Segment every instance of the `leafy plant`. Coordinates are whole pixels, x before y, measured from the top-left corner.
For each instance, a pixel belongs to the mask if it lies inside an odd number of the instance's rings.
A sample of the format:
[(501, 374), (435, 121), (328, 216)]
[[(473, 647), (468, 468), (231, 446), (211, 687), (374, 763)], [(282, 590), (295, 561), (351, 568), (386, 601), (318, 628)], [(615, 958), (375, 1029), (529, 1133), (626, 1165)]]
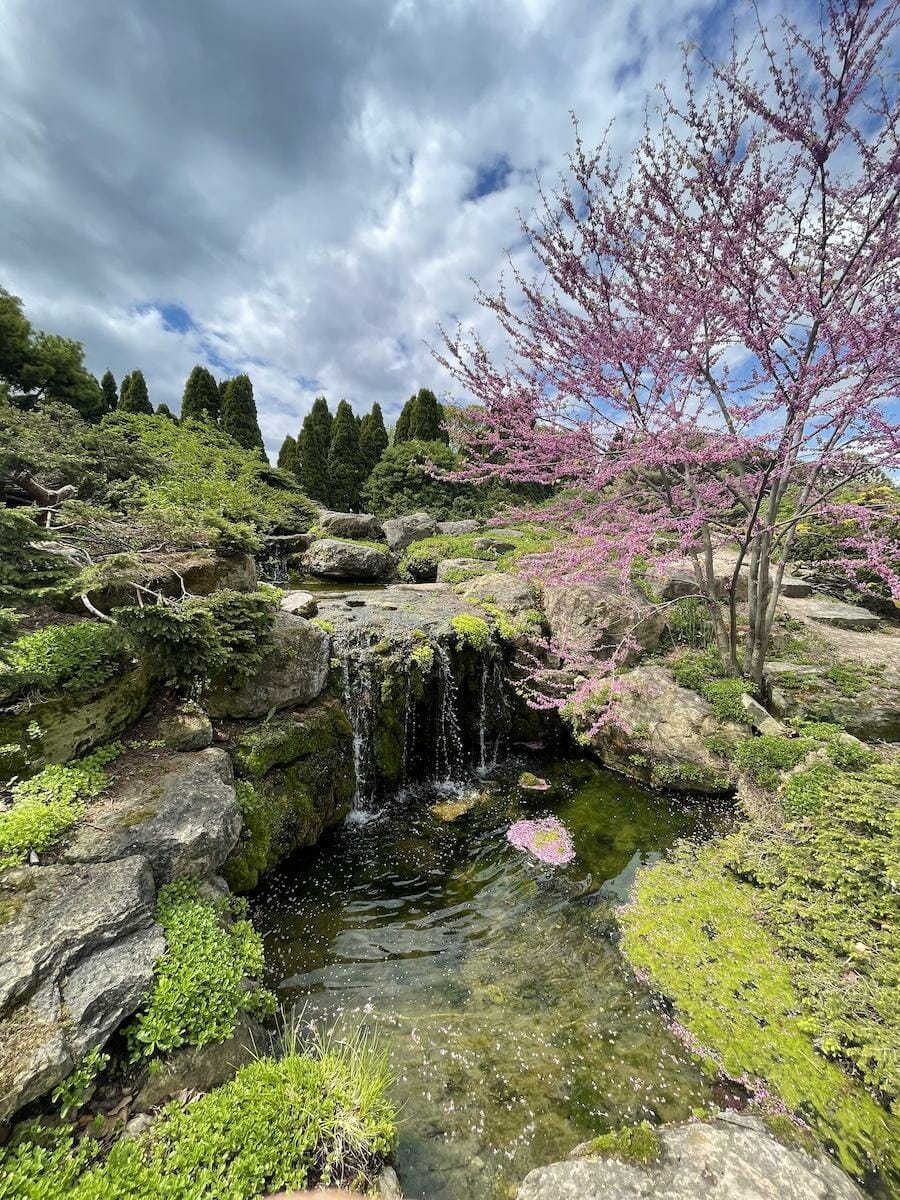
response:
[(790, 738), (779, 735), (765, 735), (743, 739), (734, 749), (734, 761), (737, 767), (748, 772), (757, 783), (767, 787), (776, 787), (782, 773), (795, 767), (814, 749), (815, 743), (809, 738)]
[(110, 1056), (95, 1046), (81, 1061), (69, 1075), (52, 1093), (52, 1101), (60, 1106), (60, 1114), (64, 1119), (71, 1113), (78, 1110), (83, 1104), (90, 1088), (99, 1073), (103, 1071), (110, 1061)]
[(95, 690), (113, 676), (120, 667), (123, 656), (123, 641), (120, 633), (108, 625), (88, 621), (76, 623), (45, 626), (15, 640), (8, 649), (6, 670), (0, 670), (0, 697), (18, 694), (31, 690), (43, 693), (61, 691), (72, 694), (85, 694)]

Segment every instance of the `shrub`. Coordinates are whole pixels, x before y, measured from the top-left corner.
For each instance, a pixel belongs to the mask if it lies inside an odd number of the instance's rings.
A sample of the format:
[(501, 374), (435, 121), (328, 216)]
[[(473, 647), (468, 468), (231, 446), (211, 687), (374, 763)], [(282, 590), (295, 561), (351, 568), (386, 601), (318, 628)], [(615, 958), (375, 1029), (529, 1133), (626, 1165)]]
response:
[(745, 738), (736, 745), (734, 753), (734, 761), (738, 768), (747, 771), (756, 782), (765, 787), (777, 786), (782, 772), (790, 770), (798, 765), (816, 745), (808, 738), (789, 738), (778, 734)]
[(167, 950), (156, 966), (154, 983), (146, 1006), (127, 1029), (128, 1039), (135, 1057), (149, 1057), (187, 1045), (199, 1046), (228, 1039), (234, 1031), (237, 1017), (242, 1012), (261, 1015), (274, 1009), (274, 995), (264, 990), (246, 990), (244, 978), (259, 979), (263, 970), (262, 941), (247, 919), (230, 920), (232, 913), (241, 911), (239, 901), (218, 903), (199, 897), (197, 881), (180, 880), (160, 888), (156, 916), (166, 935)]
[(85, 621), (74, 624), (46, 626), (16, 639), (9, 647), (6, 670), (0, 672), (0, 696), (8, 696), (32, 690), (47, 694), (58, 690), (72, 694), (85, 694), (97, 689), (117, 672), (123, 658), (123, 643), (120, 633), (114, 628), (102, 623)]
[(727, 676), (723, 661), (717, 649), (709, 648), (701, 651), (685, 650), (678, 654), (672, 664), (672, 674), (679, 685), (699, 692), (710, 704), (716, 716), (724, 720), (742, 721), (748, 719), (741, 703), (741, 696), (752, 692), (751, 686), (742, 679)]
[(474, 485), (436, 478), (432, 472), (431, 463), (440, 471), (452, 471), (460, 465), (459, 457), (440, 441), (426, 442), (413, 440), (401, 443), (386, 449), (361, 491), (365, 507), (383, 519), (425, 510), (437, 519), (469, 518), (485, 512), (485, 497)]

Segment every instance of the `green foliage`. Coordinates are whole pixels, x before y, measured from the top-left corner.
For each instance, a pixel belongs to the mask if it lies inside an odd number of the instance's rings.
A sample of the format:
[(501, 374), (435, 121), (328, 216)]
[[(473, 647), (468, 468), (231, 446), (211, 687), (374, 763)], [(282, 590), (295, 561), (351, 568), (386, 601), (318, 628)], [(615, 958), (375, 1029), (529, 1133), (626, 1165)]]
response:
[[(37, 603), (56, 594), (66, 578), (67, 573), (59, 557), (47, 551), (48, 535), (36, 524), (26, 510), (0, 508), (0, 606), (9, 607)], [(8, 633), (15, 626), (7, 626)], [(0, 637), (0, 647), (5, 643)]]
[(400, 413), (394, 428), (393, 439), (393, 445), (397, 446), (405, 442), (410, 440), (410, 433), (412, 414), (416, 399), (415, 393), (404, 405)]
[(587, 1146), (587, 1155), (593, 1157), (616, 1158), (642, 1166), (648, 1166), (660, 1156), (662, 1147), (659, 1135), (647, 1121), (642, 1121), (639, 1125), (623, 1127), (597, 1136)]
[(485, 535), (477, 533), (457, 536), (439, 535), (412, 543), (403, 554), (397, 566), (402, 578), (416, 582), (433, 578), (439, 563), (444, 560), (463, 558), (494, 563), (499, 571), (512, 570), (520, 559), (546, 550), (549, 544), (549, 536), (541, 530), (525, 529), (522, 538), (517, 539), (515, 549), (498, 556), (495, 551), (485, 547), (476, 547), (475, 542)]
[(134, 1057), (149, 1057), (187, 1045), (200, 1046), (230, 1038), (240, 1012), (263, 1015), (274, 1010), (274, 996), (263, 989), (247, 990), (243, 983), (244, 978), (259, 979), (263, 971), (263, 943), (247, 919), (232, 919), (227, 902), (220, 903), (199, 897), (197, 881), (180, 879), (159, 889), (156, 917), (165, 932), (167, 948), (156, 967), (153, 985), (146, 1005), (126, 1030)]
[(6, 669), (0, 668), (0, 699), (32, 691), (46, 694), (57, 690), (72, 694), (86, 694), (97, 689), (117, 672), (123, 657), (122, 639), (117, 630), (107, 625), (94, 622), (80, 622), (75, 624), (45, 626), (15, 640), (8, 649)]
[(0, 870), (23, 862), (31, 849), (40, 853), (54, 843), (85, 814), (88, 801), (103, 792), (107, 781), (103, 767), (117, 756), (121, 748), (113, 743), (71, 765), (49, 765), (31, 779), (18, 783), (11, 789), (12, 805), (0, 811)]
[(104, 1161), (99, 1144), (88, 1137), (73, 1145), (71, 1128), (52, 1129), (0, 1151), (0, 1200), (42, 1200), (64, 1196), (69, 1200), (258, 1200), (259, 1195), (321, 1183), (363, 1187), (373, 1182), (383, 1159), (392, 1151), (396, 1134), (396, 1115), (388, 1097), (392, 1081), (384, 1055), (361, 1035), (338, 1043), (322, 1039), (302, 1054), (295, 1039), (289, 1039), (289, 1052), (280, 1060), (261, 1058), (239, 1070), (233, 1080), (186, 1106), (174, 1101), (162, 1110), (150, 1131), (139, 1138), (119, 1141)]
[(747, 771), (756, 782), (765, 787), (776, 787), (782, 772), (793, 769), (815, 748), (815, 743), (809, 738), (790, 738), (779, 735), (764, 735), (757, 737), (749, 737), (741, 740), (734, 749), (734, 762), (739, 769)]
[(293, 474), (297, 474), (299, 467), (299, 458), (297, 440), (288, 434), (284, 439), (280, 448), (277, 459), (277, 468)]
[(196, 682), (215, 684), (226, 677), (230, 684), (238, 683), (250, 677), (258, 667), (270, 645), (269, 634), (274, 624), (275, 604), (270, 596), (262, 592), (244, 593), (223, 589), (208, 596), (179, 602), (164, 600), (154, 605), (124, 607), (115, 610), (116, 621), (134, 643), (139, 653), (165, 678), (175, 685), (184, 687)]
[(451, 471), (459, 466), (459, 458), (441, 441), (424, 442), (409, 440), (398, 443), (395, 438), (395, 444), (385, 451), (363, 487), (362, 496), (365, 507), (383, 519), (423, 510), (438, 519), (466, 518), (477, 515), (485, 509), (485, 497), (473, 485), (434, 477), (432, 466), (439, 471)]
[(714, 642), (714, 632), (707, 602), (699, 596), (686, 596), (665, 608), (666, 628), (669, 642), (674, 645), (704, 650), (710, 648)]
[(395, 427), (394, 444), (396, 446), (408, 441), (439, 442), (448, 443), (449, 439), (444, 427), (444, 417), (443, 410), (433, 392), (426, 388), (422, 388), (404, 405)]
[(232, 379), (227, 386), (222, 406), (221, 423), (223, 431), (240, 446), (247, 450), (257, 450), (264, 455), (263, 440), (258, 422), (256, 405), (251, 380), (246, 374), (240, 374)]
[(753, 689), (746, 681), (736, 678), (710, 680), (703, 688), (703, 694), (712, 707), (714, 715), (723, 720), (741, 721), (747, 719), (745, 710), (741, 702), (742, 696), (750, 693)]
[(389, 439), (385, 428), (381, 406), (375, 402), (370, 413), (364, 416), (360, 428), (360, 455), (366, 478), (380, 460), (382, 455), (389, 445)]
[(451, 618), (450, 625), (457, 637), (457, 641), (460, 646), (468, 645), (480, 652), (486, 648), (490, 639), (490, 627), (484, 619), (470, 614), (458, 614)]
[(351, 406), (344, 400), (340, 400), (333, 424), (327, 467), (329, 479), (329, 503), (335, 509), (341, 511), (355, 511), (359, 506), (361, 485), (365, 475), (364, 465), (361, 458), (359, 430)]
[(328, 505), (330, 494), (330, 482), (328, 474), (328, 457), (330, 449), (333, 419), (324, 396), (319, 396), (315, 400), (309, 413), (305, 416), (297, 442), (299, 462), (298, 479), (305, 493), (312, 499)]
[(741, 697), (752, 692), (752, 686), (740, 678), (728, 677), (720, 654), (717, 649), (711, 647), (704, 650), (685, 650), (677, 655), (671, 665), (673, 676), (679, 685), (698, 692), (709, 702), (715, 715), (722, 720), (745, 721), (747, 717), (741, 702)]
[(118, 402), (118, 393), (116, 381), (111, 371), (107, 369), (100, 382), (101, 390), (103, 394), (104, 406), (106, 412), (112, 412), (117, 408)]
[(119, 399), (118, 412), (148, 415), (153, 415), (153, 410), (144, 376), (141, 370), (135, 370), (122, 381)]
[(93, 1047), (85, 1056), (64, 1081), (52, 1091), (52, 1101), (59, 1105), (61, 1118), (66, 1118), (69, 1114), (78, 1110), (83, 1104), (88, 1092), (97, 1076), (103, 1071), (110, 1061), (110, 1056), (101, 1051), (99, 1047)]
[(191, 371), (184, 388), (181, 407), (181, 420), (217, 422), (220, 416), (220, 399), (218, 385), (212, 373), (205, 367), (198, 364)]

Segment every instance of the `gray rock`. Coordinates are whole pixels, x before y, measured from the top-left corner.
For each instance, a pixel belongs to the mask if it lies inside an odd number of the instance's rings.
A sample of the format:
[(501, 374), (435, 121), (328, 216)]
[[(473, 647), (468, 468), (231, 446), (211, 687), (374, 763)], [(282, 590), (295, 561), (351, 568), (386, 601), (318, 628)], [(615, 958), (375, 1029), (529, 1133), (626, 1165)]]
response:
[(768, 712), (761, 704), (748, 694), (743, 694), (740, 701), (749, 722), (760, 734), (770, 736), (787, 736), (789, 732), (785, 726)]
[(152, 875), (145, 859), (136, 856), (101, 865), (63, 865), (16, 869), (5, 874), (0, 889), (5, 916), (0, 926), (0, 1123), (61, 1081), (91, 1048), (102, 1046), (118, 1026), (138, 1008), (153, 979), (153, 968), (166, 947), (161, 929), (153, 922), (155, 895)]
[(506, 553), (516, 548), (516, 542), (507, 536), (497, 535), (491, 535), (475, 539), (473, 543), (473, 547), (476, 551), (492, 553), (499, 555)]
[(231, 761), (224, 749), (210, 748), (194, 754), (177, 755), (162, 766), (154, 765), (153, 776), (144, 771), (115, 786), (91, 820), (78, 828), (63, 853), (69, 862), (111, 862), (129, 855), (142, 855), (149, 863), (158, 885), (185, 876), (202, 876), (216, 872), (234, 848), (241, 831), (242, 821), (234, 787)]
[(706, 700), (694, 692), (677, 685), (667, 670), (659, 666), (640, 666), (622, 676), (622, 689), (616, 700), (616, 720), (602, 727), (591, 739), (591, 746), (604, 764), (642, 782), (679, 791), (713, 794), (729, 791), (728, 764), (709, 751), (706, 740), (714, 734), (733, 744), (746, 735), (746, 729), (734, 723), (717, 719)]
[(385, 532), (377, 517), (371, 514), (362, 514), (326, 511), (320, 515), (319, 523), (332, 537), (380, 541), (385, 541)]
[(862, 1200), (863, 1193), (828, 1157), (787, 1147), (776, 1140), (758, 1118), (724, 1113), (713, 1121), (661, 1128), (662, 1153), (659, 1159), (646, 1168), (615, 1159), (582, 1159), (555, 1163), (530, 1172), (518, 1190), (517, 1200)]
[(437, 523), (437, 530), (440, 535), (447, 536), (465, 536), (475, 532), (481, 527), (479, 521), (473, 519), (465, 520), (445, 521)]
[(319, 627), (300, 617), (278, 612), (272, 633), (273, 645), (252, 677), (236, 688), (219, 687), (211, 690), (206, 699), (207, 709), (214, 718), (257, 718), (274, 709), (309, 703), (321, 693), (328, 679), (330, 657), (329, 638)]
[(806, 609), (806, 615), (812, 619), (837, 628), (851, 630), (866, 630), (879, 628), (881, 621), (878, 615), (858, 606), (827, 599), (821, 599)]
[[(256, 564), (251, 554), (243, 553), (218, 557), (207, 550), (187, 554), (181, 553), (160, 554), (144, 565), (139, 581), (144, 586), (167, 596), (180, 597), (184, 590), (196, 596), (207, 596), (218, 590), (253, 591), (257, 584)], [(113, 608), (136, 603), (133, 588), (123, 585), (93, 591), (90, 598), (105, 613)], [(78, 602), (73, 608), (83, 614), (83, 606)]]
[(773, 660), (766, 664), (763, 672), (767, 706), (776, 718), (787, 720), (794, 718), (825, 720), (841, 725), (848, 733), (865, 742), (900, 742), (900, 691), (895, 674), (872, 675), (864, 691), (847, 695), (828, 675), (828, 668)]
[(175, 1052), (162, 1061), (160, 1070), (148, 1074), (135, 1100), (135, 1109), (140, 1110), (154, 1108), (185, 1090), (206, 1092), (227, 1082), (240, 1068), (267, 1052), (269, 1037), (261, 1024), (244, 1014), (240, 1016), (233, 1035), (224, 1041), (199, 1047), (187, 1047)]
[(315, 616), (318, 611), (318, 604), (316, 598), (312, 593), (307, 591), (298, 590), (285, 593), (280, 602), (280, 609), (285, 613), (309, 619)]
[(419, 512), (387, 520), (383, 526), (385, 535), (390, 549), (395, 552), (403, 550), (415, 541), (435, 536), (438, 531), (437, 524), (429, 514), (423, 512)]
[(389, 575), (394, 563), (387, 551), (363, 543), (326, 538), (316, 541), (307, 552), (304, 560), (307, 571), (313, 575), (334, 578), (360, 580), (377, 580)]
[[(701, 594), (690, 560), (682, 560), (650, 571), (650, 584), (663, 602)], [(713, 556), (714, 577), (717, 597), (721, 600), (727, 599), (737, 558), (724, 552)], [(736, 585), (736, 598), (742, 602), (748, 599), (748, 571), (744, 569), (739, 573)]]
[(813, 588), (811, 584), (805, 580), (795, 576), (785, 575), (782, 580), (781, 594), (786, 597), (791, 598), (806, 598), (812, 594)]
[(458, 582), (462, 579), (471, 578), (477, 575), (482, 575), (488, 572), (496, 571), (496, 565), (492, 563), (481, 560), (466, 558), (456, 558), (454, 559), (445, 559), (438, 563), (436, 570), (436, 581), (440, 583), (448, 582), (453, 583)]
[(537, 602), (532, 587), (523, 579), (515, 574), (498, 572), (493, 574), (481, 575), (467, 583), (461, 593), (468, 601), (494, 604), (514, 619), (520, 619), (525, 613), (537, 609)]
[(637, 589), (627, 584), (624, 591), (619, 580), (609, 580), (596, 583), (576, 583), (548, 586), (544, 588), (544, 607), (552, 638), (561, 648), (576, 651), (590, 651), (608, 654), (627, 636), (636, 640), (639, 649), (627, 656), (626, 663), (633, 661), (643, 652), (654, 649), (659, 642), (665, 622), (664, 614), (648, 603)]
[(158, 736), (164, 741), (167, 748), (179, 752), (192, 752), (208, 748), (212, 744), (213, 736), (212, 724), (207, 714), (196, 705), (185, 705), (159, 723)]
[(399, 1180), (395, 1170), (390, 1166), (384, 1166), (377, 1180), (378, 1196), (381, 1200), (403, 1200)]

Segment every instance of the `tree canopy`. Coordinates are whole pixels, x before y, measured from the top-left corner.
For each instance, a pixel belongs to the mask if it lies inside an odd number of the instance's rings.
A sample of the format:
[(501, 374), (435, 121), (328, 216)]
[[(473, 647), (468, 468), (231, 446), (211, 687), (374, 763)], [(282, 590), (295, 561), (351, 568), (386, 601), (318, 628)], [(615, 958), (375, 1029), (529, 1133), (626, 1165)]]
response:
[(389, 439), (385, 426), (381, 408), (378, 402), (374, 402), (371, 412), (363, 416), (360, 427), (360, 456), (366, 475), (370, 474), (379, 461), (382, 455), (389, 445)]
[(346, 400), (340, 400), (333, 425), (329, 454), (327, 462), (329, 481), (329, 504), (339, 511), (353, 511), (358, 508), (360, 499), (360, 487), (365, 474), (360, 453), (359, 427), (351, 407)]
[(118, 411), (152, 415), (154, 411), (150, 401), (146, 382), (141, 370), (136, 369), (123, 379), (119, 397)]
[(182, 399), (181, 414), (182, 419), (218, 421), (221, 415), (220, 396), (218, 384), (211, 372), (199, 363), (191, 371), (186, 382)]
[(226, 389), (222, 415), (222, 429), (245, 449), (258, 449), (264, 453), (263, 441), (258, 421), (256, 407), (251, 380), (245, 373), (232, 378)]
[(324, 396), (319, 396), (315, 400), (310, 411), (304, 419), (298, 439), (299, 470), (298, 477), (301, 485), (308, 496), (324, 504), (330, 504), (330, 487), (328, 471), (328, 458), (330, 450), (333, 418)]

